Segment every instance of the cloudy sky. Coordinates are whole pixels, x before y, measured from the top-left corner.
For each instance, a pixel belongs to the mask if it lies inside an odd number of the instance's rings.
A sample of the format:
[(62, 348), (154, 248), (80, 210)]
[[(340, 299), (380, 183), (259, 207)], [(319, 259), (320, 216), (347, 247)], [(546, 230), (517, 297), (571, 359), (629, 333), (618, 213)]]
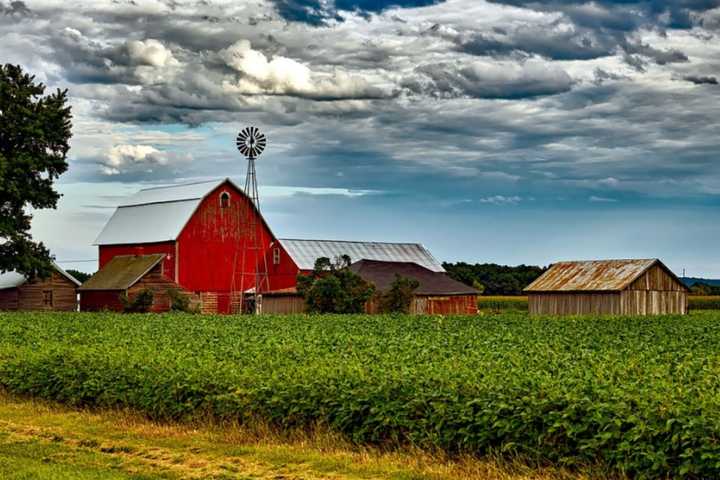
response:
[[(59, 260), (93, 260), (98, 256), (92, 243), (120, 197), (144, 186), (228, 176), (243, 182), (246, 164), (233, 147), (238, 128), (252, 124), (264, 129), (270, 145), (257, 163), (264, 213), (277, 235), (285, 237), (423, 242), (440, 260), (543, 264), (562, 259), (661, 257), (677, 272), (720, 277), (720, 24), (720, 0), (635, 1), (413, 0), (180, 0), (0, 1), (0, 61), (22, 65), (51, 87), (69, 88), (75, 123), (69, 168), (58, 185), (64, 196), (58, 211), (37, 213), (33, 233), (50, 246)], [(94, 262), (62, 264), (92, 271)]]

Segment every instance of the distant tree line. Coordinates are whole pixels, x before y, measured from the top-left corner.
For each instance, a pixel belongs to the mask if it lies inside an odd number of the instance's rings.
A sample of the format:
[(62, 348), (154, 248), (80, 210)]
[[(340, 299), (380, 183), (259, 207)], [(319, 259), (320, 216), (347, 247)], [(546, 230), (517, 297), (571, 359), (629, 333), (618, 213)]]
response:
[(691, 295), (706, 296), (720, 296), (720, 286), (707, 284), (700, 282), (696, 282), (690, 287), (690, 291)]
[(475, 287), (485, 295), (522, 295), (522, 290), (546, 271), (546, 268), (525, 265), (513, 266), (506, 266), (494, 264), (469, 264), (464, 262), (452, 263), (444, 262), (443, 266), (450, 277), (467, 285)]

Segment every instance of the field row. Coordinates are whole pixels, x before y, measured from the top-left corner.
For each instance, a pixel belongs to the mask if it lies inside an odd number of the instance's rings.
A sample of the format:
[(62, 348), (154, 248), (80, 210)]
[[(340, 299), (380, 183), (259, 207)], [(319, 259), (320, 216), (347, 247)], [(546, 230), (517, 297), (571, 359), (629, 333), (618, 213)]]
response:
[(249, 424), (260, 421), (282, 429), (309, 429), (319, 425), (359, 444), (414, 447), (480, 456), (499, 454), (572, 467), (598, 463), (631, 476), (677, 476), (720, 477), (720, 318), (712, 311), (683, 317), (530, 319), (522, 313), (472, 317), (300, 316), (222, 317), (171, 315), (57, 314), (0, 314), (0, 385), (9, 391), (59, 401), (70, 405), (132, 408), (160, 420), (217, 419)]
[[(528, 299), (524, 296), (480, 296), (478, 302), (478, 308), (481, 310), (513, 310), (528, 311)], [(690, 311), (697, 310), (720, 310), (720, 296), (690, 296), (688, 300), (688, 307)]]

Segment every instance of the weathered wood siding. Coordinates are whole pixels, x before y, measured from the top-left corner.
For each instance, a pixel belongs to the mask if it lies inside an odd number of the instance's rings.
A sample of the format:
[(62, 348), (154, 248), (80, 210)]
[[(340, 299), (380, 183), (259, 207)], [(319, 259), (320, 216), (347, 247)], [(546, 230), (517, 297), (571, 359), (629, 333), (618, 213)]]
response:
[(8, 288), (6, 289), (0, 290), (0, 310), (18, 310), (18, 292), (17, 288)]
[(267, 314), (296, 314), (305, 312), (305, 301), (300, 295), (269, 295), (265, 294), (262, 299), (262, 313)]
[(24, 284), (16, 288), (0, 291), (0, 309), (4, 310), (39, 311), (75, 311), (77, 307), (77, 292), (75, 284), (59, 273), (55, 272), (49, 278), (42, 280), (38, 279)]
[(660, 265), (655, 265), (630, 285), (626, 290), (621, 293), (623, 314), (635, 315), (687, 314), (687, 290)]
[(411, 305), (410, 314), (429, 315), (470, 315), (477, 314), (478, 310), (477, 303), (477, 296), (473, 295), (456, 295), (452, 296), (415, 296)]
[(615, 315), (622, 314), (620, 292), (599, 293), (557, 292), (528, 293), (529, 311), (531, 315), (587, 315), (594, 314)]

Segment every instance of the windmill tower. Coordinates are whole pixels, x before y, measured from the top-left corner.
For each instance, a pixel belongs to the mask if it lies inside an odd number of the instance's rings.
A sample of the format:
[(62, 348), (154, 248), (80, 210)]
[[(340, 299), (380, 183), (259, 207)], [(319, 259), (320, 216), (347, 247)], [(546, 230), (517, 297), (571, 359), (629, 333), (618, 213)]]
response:
[[(248, 162), (244, 192), (256, 208), (247, 208), (248, 219), (245, 223), (248, 227), (249, 242), (246, 242), (242, 255), (241, 289), (242, 288), (241, 304), (244, 311), (246, 303), (246, 288), (248, 277), (252, 276), (254, 286), (252, 292), (255, 313), (261, 313), (261, 307), (262, 291), (269, 289), (269, 283), (267, 275), (267, 261), (264, 253), (265, 241), (263, 231), (259, 226), (260, 205), (255, 164), (256, 158), (263, 152), (267, 143), (265, 135), (260, 132), (258, 128), (252, 126), (242, 129), (236, 138), (236, 145), (241, 154), (247, 158)], [(252, 261), (252, 265), (248, 265), (248, 261)], [(262, 260), (263, 269), (260, 264)]]

